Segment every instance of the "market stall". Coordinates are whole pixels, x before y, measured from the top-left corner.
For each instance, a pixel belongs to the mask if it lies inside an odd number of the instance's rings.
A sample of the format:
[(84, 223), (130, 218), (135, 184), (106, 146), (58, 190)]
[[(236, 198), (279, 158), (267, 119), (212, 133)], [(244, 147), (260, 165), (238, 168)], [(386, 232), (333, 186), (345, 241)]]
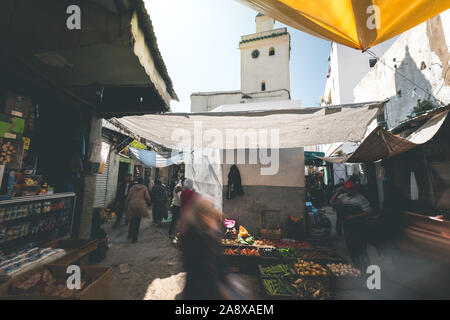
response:
[(310, 299), (314, 300), (333, 299), (340, 291), (363, 289), (365, 282), (361, 275), (361, 271), (348, 263), (346, 259), (340, 256), (330, 244), (312, 240), (298, 241), (290, 239), (281, 239), (255, 238), (248, 232), (244, 226), (235, 226), (232, 221), (226, 219), (224, 223), (226, 230), (222, 240), (223, 254), (233, 272), (250, 274), (259, 278), (259, 282), (267, 299)]
[[(71, 122), (66, 122), (62, 116), (55, 123), (55, 117), (62, 113), (51, 103), (43, 103), (39, 105), (32, 99), (16, 91), (23, 92), (15, 87), (14, 91), (9, 89), (0, 90), (0, 254), (0, 298), (3, 299), (14, 292), (14, 299), (21, 299), (39, 293), (35, 290), (16, 290), (14, 286), (23, 277), (35, 277), (54, 265), (59, 265), (58, 271), (50, 272), (55, 281), (68, 276), (61, 270), (72, 264), (80, 265), (88, 275), (91, 271), (91, 267), (87, 266), (90, 256), (94, 254), (104, 240), (72, 238), (77, 219), (76, 210), (81, 183), (81, 172), (85, 170), (83, 160), (86, 149), (85, 133), (82, 124), (83, 116), (74, 117)], [(42, 288), (43, 280), (39, 277), (37, 287)], [(87, 286), (96, 286), (97, 281), (91, 280)], [(107, 272), (106, 268), (99, 277), (103, 279)], [(98, 298), (107, 297), (103, 292)], [(69, 115), (70, 111), (66, 109), (65, 113)]]

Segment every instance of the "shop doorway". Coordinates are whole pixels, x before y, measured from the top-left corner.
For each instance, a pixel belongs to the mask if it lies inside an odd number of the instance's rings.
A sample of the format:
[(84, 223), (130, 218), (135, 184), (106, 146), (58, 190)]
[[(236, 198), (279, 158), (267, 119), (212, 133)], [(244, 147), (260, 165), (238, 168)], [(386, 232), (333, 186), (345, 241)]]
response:
[(124, 181), (124, 177), (130, 173), (130, 165), (129, 163), (121, 162), (119, 164), (118, 182), (118, 184), (119, 184)]

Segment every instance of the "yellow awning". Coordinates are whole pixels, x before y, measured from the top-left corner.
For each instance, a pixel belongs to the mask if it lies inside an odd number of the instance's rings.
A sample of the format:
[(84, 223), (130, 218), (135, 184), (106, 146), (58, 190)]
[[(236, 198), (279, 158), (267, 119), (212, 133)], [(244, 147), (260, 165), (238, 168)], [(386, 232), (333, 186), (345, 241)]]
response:
[(365, 50), (408, 30), (450, 8), (450, 0), (237, 0), (248, 5), (258, 11), (292, 27), (318, 37), (358, 49)]

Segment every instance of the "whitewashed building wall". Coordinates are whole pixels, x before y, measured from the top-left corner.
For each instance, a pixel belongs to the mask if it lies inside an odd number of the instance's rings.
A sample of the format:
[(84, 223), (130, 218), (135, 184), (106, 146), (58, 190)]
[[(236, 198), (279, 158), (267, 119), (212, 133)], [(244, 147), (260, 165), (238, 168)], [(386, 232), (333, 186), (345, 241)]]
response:
[[(379, 62), (358, 84), (354, 90), (354, 102), (389, 99), (385, 109), (385, 117), (389, 128), (394, 127), (407, 118), (417, 104), (418, 99), (433, 100), (429, 93), (445, 104), (450, 103), (450, 49), (450, 18), (449, 9), (442, 14), (427, 21), (401, 35), (386, 53), (381, 58), (388, 67)], [(407, 81), (402, 75), (414, 82)], [(398, 70), (395, 73), (391, 68)]]

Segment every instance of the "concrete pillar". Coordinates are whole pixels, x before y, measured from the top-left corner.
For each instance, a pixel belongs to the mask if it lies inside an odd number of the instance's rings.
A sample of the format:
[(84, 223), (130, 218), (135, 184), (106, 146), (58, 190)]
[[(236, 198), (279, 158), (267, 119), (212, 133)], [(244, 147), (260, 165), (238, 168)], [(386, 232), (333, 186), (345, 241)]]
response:
[[(83, 196), (82, 211), (80, 219), (80, 228), (78, 237), (81, 239), (87, 239), (91, 238), (93, 209), (96, 187), (96, 174), (86, 172), (84, 179), (84, 185)], [(88, 160), (91, 162), (100, 162), (101, 138), (102, 120), (93, 115), (91, 122), (89, 137)]]

